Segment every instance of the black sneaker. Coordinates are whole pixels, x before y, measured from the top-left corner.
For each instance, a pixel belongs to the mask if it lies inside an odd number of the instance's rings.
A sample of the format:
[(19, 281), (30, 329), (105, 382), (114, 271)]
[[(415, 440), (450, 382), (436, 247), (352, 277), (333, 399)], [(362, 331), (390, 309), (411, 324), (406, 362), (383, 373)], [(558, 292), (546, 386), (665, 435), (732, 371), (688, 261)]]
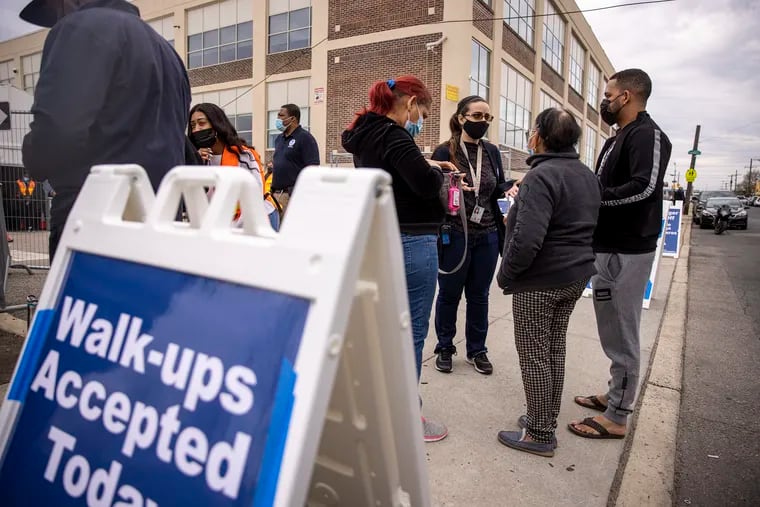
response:
[(485, 352), (483, 352), (471, 358), (467, 358), (467, 362), (473, 365), (476, 371), (484, 375), (491, 375), (493, 372), (493, 365), (489, 360)]
[(451, 373), (453, 369), (452, 359), (452, 355), (456, 353), (449, 349), (441, 349), (437, 354), (435, 364), (435, 368), (439, 371), (445, 373)]

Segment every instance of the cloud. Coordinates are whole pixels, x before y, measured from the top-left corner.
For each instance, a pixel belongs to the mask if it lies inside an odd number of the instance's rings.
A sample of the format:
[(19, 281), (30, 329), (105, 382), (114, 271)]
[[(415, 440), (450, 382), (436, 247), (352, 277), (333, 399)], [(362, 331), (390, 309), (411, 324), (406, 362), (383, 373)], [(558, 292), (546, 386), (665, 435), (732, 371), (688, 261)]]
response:
[[(719, 188), (737, 169), (741, 175), (751, 156), (760, 158), (760, 101), (755, 95), (760, 86), (760, 33), (756, 25), (760, 16), (760, 2), (753, 0), (678, 0), (668, 3), (636, 6), (586, 13), (589, 22), (616, 69), (638, 67), (647, 71), (653, 79), (653, 93), (648, 106), (650, 114), (669, 136), (673, 145), (672, 161), (683, 175), (691, 159), (687, 152), (691, 149), (696, 125), (702, 125), (700, 147), (702, 154), (695, 165), (699, 175), (695, 185), (699, 188)], [(581, 10), (614, 4), (610, 0), (576, 0)]]

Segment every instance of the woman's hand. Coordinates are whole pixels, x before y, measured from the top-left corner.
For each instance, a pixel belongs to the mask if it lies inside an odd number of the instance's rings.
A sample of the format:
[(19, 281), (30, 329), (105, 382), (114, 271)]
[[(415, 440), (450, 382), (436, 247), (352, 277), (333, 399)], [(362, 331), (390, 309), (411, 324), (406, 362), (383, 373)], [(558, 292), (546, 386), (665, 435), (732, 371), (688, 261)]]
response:
[(429, 160), (428, 162), (432, 165), (436, 165), (440, 167), (444, 172), (448, 171), (456, 173), (459, 172), (458, 168), (452, 163), (448, 161), (437, 161)]
[(198, 152), (202, 160), (206, 163), (208, 163), (211, 159), (212, 154), (213, 156), (213, 152), (211, 148), (199, 148)]
[(509, 190), (506, 191), (505, 196), (513, 198), (517, 196), (519, 189), (519, 183), (516, 182), (516, 183), (512, 185)]

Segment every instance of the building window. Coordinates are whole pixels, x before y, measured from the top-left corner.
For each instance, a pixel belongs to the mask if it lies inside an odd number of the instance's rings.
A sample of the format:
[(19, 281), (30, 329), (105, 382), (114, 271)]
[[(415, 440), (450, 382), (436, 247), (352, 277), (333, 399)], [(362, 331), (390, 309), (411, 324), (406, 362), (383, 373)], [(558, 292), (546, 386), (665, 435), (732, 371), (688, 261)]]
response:
[(23, 78), (23, 87), (26, 92), (33, 94), (39, 79), (42, 52), (38, 52), (31, 55), (23, 56), (21, 59)]
[(595, 164), (597, 152), (596, 143), (596, 139), (597, 135), (595, 130), (587, 125), (586, 129), (585, 156), (585, 164), (593, 170)]
[(549, 108), (562, 108), (562, 104), (549, 94), (542, 90), (540, 94), (540, 106), (539, 113)]
[(589, 68), (587, 90), (587, 102), (595, 109), (599, 109), (599, 85), (601, 72), (592, 62)]
[(12, 72), (13, 60), (7, 60), (9, 61), (0, 62), (0, 85), (6, 84), (9, 85), (13, 84), (13, 74)]
[(569, 81), (570, 86), (582, 96), (583, 90), (583, 73), (585, 58), (585, 51), (574, 35), (571, 38), (570, 58)]
[(472, 47), (470, 81), (470, 94), (477, 95), (487, 100), (489, 99), (490, 65), (490, 51), (474, 39), (472, 41)]
[(290, 80), (271, 82), (267, 84), (267, 105), (268, 109), (267, 118), (267, 147), (273, 149), (275, 140), (280, 133), (275, 126), (278, 113), (282, 105), (289, 104), (295, 104), (300, 108), (301, 116), (299, 124), (306, 130), (310, 130), (310, 117), (309, 98), (310, 78), (291, 79)]
[(500, 96), (499, 127), (499, 142), (504, 145), (523, 149), (527, 149), (526, 133), (531, 127), (532, 93), (532, 82), (506, 63), (502, 62), (501, 67), (502, 74)]
[(174, 28), (173, 15), (168, 16), (150, 21), (147, 22), (155, 31), (165, 39), (174, 47)]
[(556, 14), (556, 10), (551, 2), (546, 2), (546, 14), (544, 18), (543, 39), (543, 59), (558, 73), (562, 76), (563, 70), (564, 34), (565, 26), (560, 16)]
[(311, 43), (311, 11), (310, 0), (269, 0), (269, 16), (268, 45), (270, 54), (305, 48), (309, 47)]
[(212, 103), (222, 108), (241, 138), (245, 140), (248, 146), (252, 146), (252, 100), (250, 87), (239, 87), (237, 88), (193, 94), (192, 99), (192, 105), (203, 103)]
[(507, 25), (533, 48), (534, 41), (534, 27), (535, 5), (535, 0), (504, 0), (504, 11), (507, 18)]
[(197, 68), (251, 58), (253, 53), (252, 38), (253, 31), (252, 14), (252, 3), (248, 0), (227, 0), (188, 11), (187, 64), (188, 69)]

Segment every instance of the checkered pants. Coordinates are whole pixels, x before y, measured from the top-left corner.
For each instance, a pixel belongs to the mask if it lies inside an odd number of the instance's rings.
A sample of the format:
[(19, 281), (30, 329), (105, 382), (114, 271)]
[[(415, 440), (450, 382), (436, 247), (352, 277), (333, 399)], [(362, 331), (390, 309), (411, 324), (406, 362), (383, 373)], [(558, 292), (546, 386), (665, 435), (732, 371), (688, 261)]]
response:
[(518, 293), (513, 295), (513, 314), (515, 330), (515, 342), (520, 364), (527, 405), (527, 433), (537, 442), (550, 443), (557, 427), (557, 419), (560, 409), (564, 378), (566, 347), (566, 334), (570, 316), (588, 281), (583, 280), (562, 288)]

